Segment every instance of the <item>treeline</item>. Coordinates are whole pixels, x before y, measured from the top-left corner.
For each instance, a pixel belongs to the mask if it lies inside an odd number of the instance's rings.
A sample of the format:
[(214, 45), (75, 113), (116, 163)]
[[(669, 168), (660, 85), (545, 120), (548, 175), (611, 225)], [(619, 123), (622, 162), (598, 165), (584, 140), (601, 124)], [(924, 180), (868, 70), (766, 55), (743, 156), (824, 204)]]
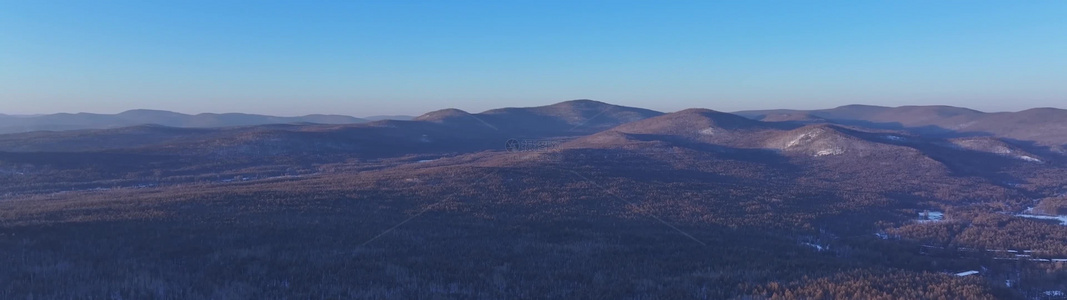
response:
[(857, 271), (826, 277), (801, 280), (785, 284), (773, 282), (755, 289), (755, 294), (771, 299), (887, 299), (1001, 299), (1015, 296), (1011, 292), (992, 288), (979, 277), (957, 277), (945, 274), (900, 272), (889, 272), (879, 273), (863, 271)]
[(952, 215), (947, 221), (908, 224), (898, 228), (888, 229), (889, 233), (908, 239), (920, 241), (929, 245), (946, 248), (962, 248), (980, 250), (1033, 250), (1036, 258), (1067, 258), (1067, 226), (1060, 225), (1058, 221), (1029, 219), (999, 213), (977, 212), (962, 212)]
[[(914, 247), (878, 239), (872, 233), (874, 211), (897, 203), (872, 194), (853, 194), (769, 187), (744, 188), (664, 171), (657, 184), (631, 179), (614, 169), (579, 169), (581, 176), (551, 168), (467, 167), (409, 170), (386, 170), (313, 177), (288, 181), (196, 185), (29, 197), (0, 203), (0, 249), (12, 255), (0, 256), (0, 298), (174, 299), (409, 298), (520, 299), (565, 298), (604, 299), (713, 299), (771, 296), (778, 292), (753, 288), (776, 282), (803, 282), (805, 276), (832, 278), (838, 273), (864, 269), (878, 274), (894, 268), (913, 275), (936, 271), (932, 258), (920, 257)], [(894, 291), (924, 290), (923, 283), (901, 279)], [(969, 282), (946, 281), (948, 291), (972, 291)], [(853, 224), (863, 237), (841, 236), (842, 224)], [(963, 268), (966, 262), (945, 262), (941, 265)], [(818, 250), (804, 242), (826, 246), (829, 250)]]
[(1067, 196), (1059, 196), (1057, 197), (1050, 197), (1044, 198), (1038, 202), (1038, 203), (1033, 209), (1034, 212), (1042, 214), (1053, 215), (1067, 215)]
[[(965, 258), (927, 256), (913, 239), (946, 245), (989, 248), (1034, 244), (1044, 233), (1055, 237), (1038, 246), (1051, 253), (1064, 242), (1054, 224), (988, 213), (951, 212), (950, 221), (903, 227), (889, 232), (906, 240), (882, 239), (874, 235), (880, 229), (916, 218), (915, 208), (990, 203), (1016, 196), (1016, 191), (973, 178), (946, 177), (935, 161), (920, 171), (891, 166), (881, 169), (847, 163), (829, 163), (827, 171), (809, 168), (818, 161), (794, 161), (759, 153), (704, 152), (676, 149), (672, 153), (613, 157), (594, 150), (466, 156), (450, 161), (405, 164), (355, 161), (300, 168), (300, 163), (238, 167), (252, 174), (266, 170), (314, 170), (322, 174), (292, 179), (189, 183), (141, 189), (21, 195), (0, 201), (0, 253), (0, 289), (0, 298), (175, 299), (399, 298), (526, 299), (558, 298), (613, 299), (839, 298), (879, 298), (887, 295), (921, 299), (1012, 297), (993, 287), (1001, 284), (937, 274), (983, 267), (982, 261)], [(180, 169), (210, 177), (212, 167), (190, 165)], [(1006, 237), (987, 236), (985, 229)]]

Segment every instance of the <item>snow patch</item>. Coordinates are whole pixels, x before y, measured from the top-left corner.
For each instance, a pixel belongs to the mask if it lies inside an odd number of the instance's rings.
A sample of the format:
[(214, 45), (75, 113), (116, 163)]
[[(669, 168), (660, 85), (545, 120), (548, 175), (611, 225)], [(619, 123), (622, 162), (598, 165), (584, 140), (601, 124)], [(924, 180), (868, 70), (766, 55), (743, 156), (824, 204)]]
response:
[(828, 249), (828, 247), (824, 247), (824, 246), (812, 243), (811, 243), (806, 242), (802, 244), (813, 248), (820, 252)]
[(1043, 162), (1041, 160), (1030, 156), (1023, 155), (1018, 157), (1020, 159), (1026, 161), (1039, 163)]
[(979, 274), (979, 271), (973, 270), (969, 271), (957, 273), (956, 272), (955, 276), (962, 277), (974, 275)]
[(939, 211), (926, 211), (922, 212), (919, 212), (917, 221), (920, 223), (937, 222), (944, 221), (944, 213)]
[(887, 135), (883, 137), (885, 138), (885, 139), (893, 141), (903, 141), (906, 139), (904, 138), (899, 136), (893, 135)]
[(1014, 260), (1019, 261), (1019, 260), (1035, 262), (1067, 262), (1067, 258), (1054, 258), (1050, 259), (1040, 258), (1033, 258), (1017, 257), (1009, 258), (999, 257), (995, 257), (994, 260)]
[(1052, 291), (1047, 291), (1043, 293), (1047, 296), (1054, 297), (1061, 297), (1065, 296), (1065, 293), (1063, 291), (1055, 290), (1050, 290)]
[(832, 155), (836, 155), (843, 154), (845, 151), (841, 149), (836, 148), (832, 148), (830, 149), (823, 149), (816, 152), (815, 157), (825, 156)]
[(786, 145), (786, 148), (790, 148), (798, 145), (803, 142), (814, 138), (823, 133), (823, 129), (816, 129), (809, 132), (800, 135), (795, 138)]
[(978, 122), (974, 121), (970, 121), (972, 122), (969, 122), (958, 124), (954, 126), (953, 125), (954, 129), (963, 129), (968, 127)]
[(1067, 215), (1060, 215), (1054, 216), (1042, 215), (1024, 214), (1016, 214), (1015, 216), (1019, 217), (1036, 219), (1051, 220), (1057, 220), (1061, 222), (1061, 225), (1067, 226)]
[(711, 127), (704, 129), (699, 131), (700, 134), (705, 135), (713, 135), (717, 133), (717, 131), (713, 128), (709, 128)]

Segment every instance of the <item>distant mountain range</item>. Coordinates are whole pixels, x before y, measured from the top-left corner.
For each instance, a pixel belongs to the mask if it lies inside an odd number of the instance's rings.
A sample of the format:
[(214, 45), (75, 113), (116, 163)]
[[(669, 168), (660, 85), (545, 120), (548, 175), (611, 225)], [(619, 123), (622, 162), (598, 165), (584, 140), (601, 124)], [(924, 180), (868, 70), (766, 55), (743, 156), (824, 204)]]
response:
[[(304, 151), (333, 151), (386, 154), (469, 151), (497, 148), (504, 139), (584, 138), (585, 144), (594, 139), (622, 141), (633, 139), (669, 139), (695, 141), (730, 147), (795, 150), (793, 146), (782, 146), (779, 140), (799, 137), (812, 131), (829, 132), (884, 144), (900, 144), (905, 138), (910, 141), (927, 140), (959, 148), (995, 152), (1015, 151), (1036, 159), (1044, 153), (1064, 154), (1067, 141), (1067, 110), (1043, 108), (1011, 113), (987, 113), (949, 106), (924, 106), (886, 107), (853, 105), (823, 110), (775, 110), (728, 113), (704, 109), (690, 109), (668, 114), (646, 109), (614, 105), (590, 100), (572, 100), (544, 106), (501, 108), (474, 114), (457, 109), (443, 109), (412, 118), (399, 116), (379, 117), (379, 121), (334, 115), (312, 115), (301, 117), (277, 117), (242, 114), (209, 114), (187, 115), (164, 111), (136, 110), (113, 115), (81, 114), (60, 114), (28, 117), (0, 116), (0, 122), (7, 131), (24, 131), (30, 128), (58, 130), (89, 127), (101, 129), (47, 132), (29, 132), (0, 135), (0, 151), (87, 151), (149, 147), (164, 147), (173, 151), (217, 151), (223, 147), (251, 150), (266, 147), (280, 151), (287, 147), (298, 147)], [(835, 147), (810, 148), (812, 154), (836, 152)], [(901, 140), (886, 140), (887, 135)]]
[[(502, 145), (502, 141), (511, 138), (543, 138), (587, 135), (629, 122), (663, 114), (652, 110), (619, 106), (588, 100), (574, 100), (546, 106), (523, 108), (502, 108), (475, 114), (456, 109), (448, 109), (431, 112), (408, 120), (384, 120), (346, 124), (284, 124), (212, 128), (180, 128), (155, 125), (143, 125), (106, 129), (28, 132), (0, 135), (0, 151), (90, 151), (153, 147), (162, 147), (172, 151), (216, 151), (222, 148), (244, 149), (243, 154), (258, 151), (251, 149), (296, 147), (309, 151), (315, 151), (312, 145), (320, 145), (319, 151), (370, 154), (469, 151)], [(330, 119), (319, 118), (317, 123), (329, 123)]]
[(411, 116), (376, 116), (364, 118), (358, 118), (349, 116), (316, 114), (297, 117), (284, 117), (237, 113), (225, 113), (221, 114), (209, 113), (190, 115), (167, 111), (138, 109), (126, 111), (118, 114), (67, 113), (21, 116), (0, 114), (0, 134), (36, 131), (51, 131), (93, 129), (106, 129), (151, 124), (173, 127), (188, 128), (203, 128), (262, 125), (271, 124), (296, 124), (303, 123), (326, 124), (350, 124), (389, 119), (402, 120), (409, 120)]
[[(573, 100), (546, 106), (521, 108), (501, 108), (478, 113), (471, 113), (456, 109), (447, 109), (431, 112), (418, 117), (404, 116), (376, 116), (361, 118), (339, 115), (311, 115), (296, 117), (283, 117), (236, 113), (191, 115), (159, 110), (131, 110), (117, 114), (65, 113), (45, 115), (19, 116), (0, 114), (0, 134), (39, 131), (54, 131), (119, 128), (149, 124), (181, 128), (207, 128), (285, 124), (356, 124), (389, 120), (429, 122), (451, 127), (475, 124), (520, 136), (540, 136), (560, 134), (594, 133), (622, 124), (664, 114), (653, 110), (620, 106), (589, 100)], [(1028, 142), (1063, 150), (1061, 146), (1067, 143), (1067, 110), (1052, 108), (1038, 108), (1015, 112), (988, 113), (965, 108), (946, 106), (913, 106), (891, 107), (860, 105), (848, 105), (830, 109), (814, 110), (761, 110), (736, 112), (731, 114), (769, 123), (796, 124), (829, 123), (875, 129), (902, 130), (919, 134), (945, 137), (990, 136)]]

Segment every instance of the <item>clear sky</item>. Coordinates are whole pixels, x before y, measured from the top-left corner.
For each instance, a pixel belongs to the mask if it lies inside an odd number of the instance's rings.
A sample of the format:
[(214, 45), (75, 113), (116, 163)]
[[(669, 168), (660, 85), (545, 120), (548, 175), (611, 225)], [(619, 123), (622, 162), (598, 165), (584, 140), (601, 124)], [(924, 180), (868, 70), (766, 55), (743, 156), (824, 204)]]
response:
[(504, 106), (535, 106), (582, 98), (667, 111), (696, 106), (726, 111), (766, 108), (823, 108), (854, 103), (883, 105), (948, 104), (990, 111), (1015, 110), (1041, 106), (1067, 107), (1067, 1), (572, 1), (568, 0), (420, 1), (212, 1), (114, 0), (88, 1), (0, 0), (0, 113), (115, 112), (136, 108), (164, 109), (182, 112), (243, 112), (282, 115), (333, 113), (361, 116), (383, 114), (417, 114), (450, 106), (476, 112)]

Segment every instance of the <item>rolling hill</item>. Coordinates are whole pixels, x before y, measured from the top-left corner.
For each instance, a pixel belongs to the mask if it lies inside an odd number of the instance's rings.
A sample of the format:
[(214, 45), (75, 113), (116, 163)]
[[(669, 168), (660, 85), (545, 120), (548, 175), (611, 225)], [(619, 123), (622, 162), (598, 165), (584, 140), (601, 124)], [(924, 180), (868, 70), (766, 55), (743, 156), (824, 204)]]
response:
[(1052, 108), (1038, 108), (1015, 112), (1005, 112), (989, 113), (963, 108), (947, 106), (914, 106), (888, 107), (857, 105), (850, 105), (830, 109), (805, 111), (791, 110), (741, 111), (736, 114), (758, 120), (777, 121), (793, 121), (783, 115), (802, 116), (800, 120), (823, 121), (871, 128), (905, 130), (924, 134), (959, 137), (964, 136), (992, 136), (1034, 143), (1062, 150), (1063, 145), (1067, 145), (1067, 110)]

